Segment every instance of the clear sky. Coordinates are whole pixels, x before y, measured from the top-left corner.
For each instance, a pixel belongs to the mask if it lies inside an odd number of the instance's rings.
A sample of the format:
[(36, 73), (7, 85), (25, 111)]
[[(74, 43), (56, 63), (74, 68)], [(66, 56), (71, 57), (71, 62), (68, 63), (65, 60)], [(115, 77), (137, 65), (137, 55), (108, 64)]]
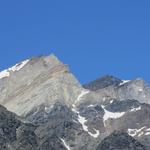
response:
[(10, 66), (11, 66), (17, 62), (30, 57), (42, 54), (47, 54), (54, 53), (65, 63), (70, 65), (71, 70), (82, 83), (95, 79), (106, 74), (110, 74), (125, 79), (133, 79), (137, 77), (142, 77), (150, 83), (150, 0), (0, 0), (0, 71)]

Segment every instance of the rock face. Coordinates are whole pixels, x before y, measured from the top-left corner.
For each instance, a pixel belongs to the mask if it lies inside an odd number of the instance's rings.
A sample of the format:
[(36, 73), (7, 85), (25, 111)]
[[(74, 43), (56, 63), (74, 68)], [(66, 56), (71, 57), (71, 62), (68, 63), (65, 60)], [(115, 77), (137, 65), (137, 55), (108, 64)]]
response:
[[(82, 86), (69, 70), (68, 66), (59, 61), (53, 54), (49, 56), (42, 56), (26, 60), (0, 73), (0, 104), (4, 106), (0, 106), (0, 149), (5, 150), (68, 150), (105, 150), (106, 148), (110, 149), (119, 150), (120, 147), (123, 150), (137, 150), (150, 149), (150, 88), (142, 79), (128, 80), (122, 80), (112, 76), (105, 76)], [(120, 138), (120, 143), (117, 148), (116, 144)]]
[(150, 96), (150, 87), (146, 84), (144, 80), (140, 78), (138, 78), (134, 80), (121, 80), (116, 78), (112, 76), (105, 76), (97, 80), (91, 82), (85, 85), (82, 86), (85, 87), (85, 88), (96, 92), (99, 93), (99, 96), (102, 96), (106, 98), (113, 99), (111, 98), (123, 100), (126, 99), (134, 99), (139, 101), (142, 103), (146, 103), (150, 104), (150, 100), (149, 102)]
[[(68, 67), (60, 62), (54, 55), (49, 55), (51, 56), (44, 56), (37, 58), (33, 58), (27, 61), (25, 61), (24, 66), (20, 67), (20, 69), (8, 69), (9, 75), (10, 76), (4, 76), (0, 80), (0, 103), (5, 106), (7, 107), (7, 109), (16, 113), (19, 115), (24, 116), (28, 113), (34, 109), (36, 109), (42, 105), (46, 107), (53, 105), (54, 103), (59, 101), (63, 102), (69, 106), (75, 100), (82, 89), (81, 85), (79, 83), (75, 78), (69, 71)], [(23, 64), (22, 63), (15, 65), (19, 66)], [(11, 68), (15, 68), (15, 66), (14, 67)]]
[[(76, 117), (76, 115), (66, 106), (62, 104), (58, 103), (56, 103), (49, 117), (49, 121), (46, 123), (38, 125), (28, 124), (30, 123), (23, 123), (20, 118), (15, 115), (15, 114), (10, 112), (5, 108), (2, 106), (0, 106), (0, 113), (1, 111), (0, 118), (0, 149), (3, 150), (57, 150), (66, 150), (69, 146), (73, 149), (82, 149), (80, 148), (86, 149), (88, 145), (84, 145), (90, 141), (92, 141), (91, 142), (88, 147), (89, 150), (92, 146), (92, 142), (94, 146), (94, 144), (90, 136), (82, 130), (82, 126), (76, 122), (75, 123)], [(76, 143), (73, 142), (76, 141)], [(84, 143), (81, 142), (84, 141)]]
[(116, 86), (122, 83), (122, 80), (121, 80), (117, 78), (112, 76), (107, 75), (103, 77), (93, 81), (87, 84), (83, 85), (84, 88), (89, 89), (92, 91), (96, 91), (100, 89), (102, 89), (109, 86)]
[(109, 136), (110, 137), (105, 138), (97, 148), (96, 150), (145, 150), (144, 146), (138, 142), (138, 141), (131, 137), (127, 134), (122, 132), (114, 132), (114, 133)]
[[(15, 114), (8, 111), (7, 110), (7, 109), (2, 106), (0, 106), (0, 149), (3, 150), (21, 150), (28, 149), (35, 150), (37, 145), (36, 138), (35, 133), (34, 135), (33, 125), (25, 124), (21, 122)], [(32, 129), (29, 128), (33, 127), (32, 128)]]

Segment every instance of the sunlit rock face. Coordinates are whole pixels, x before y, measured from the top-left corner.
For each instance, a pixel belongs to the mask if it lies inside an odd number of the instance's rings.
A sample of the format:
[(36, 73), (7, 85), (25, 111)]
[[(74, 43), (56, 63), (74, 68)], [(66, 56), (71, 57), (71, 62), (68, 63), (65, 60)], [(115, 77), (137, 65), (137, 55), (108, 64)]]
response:
[[(46, 107), (50, 106), (56, 102), (60, 101), (66, 103), (68, 106), (72, 104), (76, 99), (82, 88), (80, 84), (75, 78), (69, 71), (68, 66), (60, 62), (54, 55), (49, 55), (51, 56), (45, 56), (33, 58), (28, 60), (24, 66), (20, 67), (20, 69), (11, 71), (13, 70), (8, 69), (9, 74), (10, 75), (0, 79), (0, 103), (7, 107), (10, 110), (20, 115), (24, 116), (28, 113), (34, 108), (36, 108), (40, 106), (41, 105), (45, 105), (45, 108)], [(21, 65), (23, 63), (21, 63), (17, 65)]]
[[(12, 67), (1, 72), (0, 73), (0, 104), (3, 105), (0, 109), (1, 114), (0, 139), (4, 150), (53, 150), (81, 150), (79, 149), (88, 150), (97, 150), (95, 149), (106, 150), (101, 148), (103, 142), (105, 146), (105, 139), (110, 138), (110, 136), (113, 142), (118, 140), (114, 137), (127, 137), (127, 142), (131, 143), (133, 146), (130, 150), (134, 147), (133, 139), (141, 144), (145, 149), (150, 150), (150, 87), (140, 78), (133, 80), (122, 80), (112, 76), (107, 75), (82, 86), (70, 71), (68, 66), (64, 64), (54, 55), (49, 56), (43, 56), (31, 58), (19, 63)], [(10, 124), (7, 127), (7, 119)], [(127, 144), (122, 148), (126, 149)], [(7, 131), (9, 132), (4, 132), (3, 130)], [(6, 110), (3, 106), (7, 108)]]
[(134, 80), (122, 80), (112, 76), (107, 76), (109, 75), (105, 76), (89, 83), (84, 85), (83, 86), (83, 87), (92, 91), (94, 91), (106, 100), (107, 99), (118, 99), (122, 100), (127, 99), (134, 99), (139, 101), (142, 103), (146, 103), (150, 104), (150, 89), (149, 85), (147, 85), (143, 79), (139, 78), (138, 78)]

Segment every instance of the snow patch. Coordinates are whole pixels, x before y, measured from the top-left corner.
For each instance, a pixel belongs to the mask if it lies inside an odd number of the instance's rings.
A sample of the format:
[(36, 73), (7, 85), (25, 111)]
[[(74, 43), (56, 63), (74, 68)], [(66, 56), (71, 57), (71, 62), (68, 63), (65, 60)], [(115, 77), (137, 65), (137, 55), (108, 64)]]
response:
[(145, 135), (150, 135), (150, 128), (148, 128), (144, 131), (146, 131)]
[(7, 77), (11, 76), (10, 75), (9, 71), (7, 70), (3, 70), (5, 71), (1, 71), (0, 74), (0, 79)]
[(88, 121), (78, 113), (80, 112), (78, 110), (77, 112), (75, 105), (73, 105), (72, 111), (76, 113), (77, 113), (78, 117), (78, 120), (80, 124), (81, 124), (84, 131), (88, 132), (88, 127), (84, 124)]
[(0, 79), (7, 77), (11, 76), (10, 75), (10, 71), (14, 71), (12, 72), (18, 71), (24, 67), (29, 61), (30, 60), (26, 60), (20, 63), (21, 64), (16, 64), (16, 65), (10, 68), (0, 72)]
[(145, 135), (150, 135), (150, 132), (146, 132), (148, 133), (145, 133)]
[(122, 117), (125, 113), (126, 112), (111, 112), (105, 109), (105, 106), (102, 106), (102, 107), (104, 110), (104, 114), (103, 118), (104, 124), (105, 126), (105, 122), (110, 118), (115, 119)]
[(17, 64), (14, 66), (8, 69), (10, 71), (14, 71), (12, 72), (18, 71), (24, 67), (29, 61), (30, 60), (26, 60), (22, 62), (18, 64)]
[(136, 136), (140, 137), (141, 136), (145, 133), (143, 131), (146, 127), (145, 126), (139, 129), (128, 129), (128, 134), (133, 137)]
[(136, 136), (137, 132), (137, 129), (128, 129), (128, 134), (133, 137)]
[(73, 103), (72, 108), (73, 106), (72, 111), (78, 114), (79, 113), (76, 109), (76, 107)]
[(100, 134), (99, 130), (94, 129), (94, 131), (97, 133), (94, 134), (90, 132), (88, 132), (89, 134), (90, 135), (95, 138), (97, 138)]
[(141, 106), (137, 107), (139, 108), (133, 108), (129, 111), (134, 112), (141, 110)]
[(67, 144), (65, 140), (61, 138), (61, 140), (66, 148), (68, 149), (66, 150), (71, 150), (70, 146)]
[(89, 91), (88, 90), (84, 91), (86, 90), (82, 91), (81, 91), (80, 95), (77, 97), (77, 101), (75, 102), (79, 102), (85, 95), (89, 93)]
[(143, 89), (141, 88), (137, 91), (142, 92), (143, 92)]
[(112, 104), (114, 100), (112, 100), (111, 99), (110, 104)]
[(88, 127), (85, 123), (87, 122), (87, 119), (84, 117), (80, 115), (79, 111), (77, 111), (75, 105), (71, 105), (73, 106), (72, 111), (76, 113), (77, 113), (78, 117), (78, 120), (80, 124), (81, 124), (84, 131), (85, 131), (91, 136), (95, 138), (97, 138), (99, 135), (99, 131), (95, 129), (94, 129), (96, 133), (94, 134), (90, 132), (89, 133)]
[(90, 105), (86, 107), (89, 107), (87, 108), (94, 107), (94, 105)]
[(88, 132), (88, 127), (84, 124), (88, 121), (86, 119), (78, 114), (78, 120), (81, 124), (83, 128), (84, 131)]
[(150, 132), (150, 128), (147, 129), (145, 130)]
[(144, 133), (145, 132), (142, 132), (138, 134), (138, 137), (142, 136)]
[(131, 81), (129, 80), (122, 80), (122, 82), (118, 85), (121, 86)]
[(45, 111), (46, 113), (50, 113), (53, 107), (53, 104), (52, 106), (46, 107), (45, 106)]

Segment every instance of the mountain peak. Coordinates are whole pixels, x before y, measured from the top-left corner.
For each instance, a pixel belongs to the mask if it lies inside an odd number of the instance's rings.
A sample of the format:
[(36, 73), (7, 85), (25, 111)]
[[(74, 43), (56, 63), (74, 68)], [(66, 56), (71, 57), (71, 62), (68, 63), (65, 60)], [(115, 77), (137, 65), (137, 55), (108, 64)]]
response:
[(44, 57), (45, 60), (53, 62), (52, 61), (54, 62), (61, 63), (62, 63), (55, 54), (52, 53), (52, 54), (45, 56)]
[[(144, 145), (150, 149), (149, 139), (150, 135), (150, 100), (150, 88), (145, 84), (143, 79), (127, 80), (122, 80), (111, 75), (106, 75), (83, 86), (87, 89), (84, 89), (71, 72), (68, 70), (68, 66), (64, 64), (53, 54), (52, 55), (35, 57), (21, 62), (1, 73), (0, 74), (0, 103), (7, 108), (7, 110), (0, 106), (0, 121), (2, 122), (0, 126), (0, 136), (4, 137), (4, 142), (0, 139), (0, 143), (4, 143), (4, 147), (8, 146), (8, 150), (22, 148), (27, 150), (32, 149), (32, 145), (34, 146), (33, 150), (42, 149), (67, 149), (78, 150), (82, 149), (91, 150), (107, 150), (111, 149), (120, 150), (132, 149), (145, 150)], [(8, 111), (14, 112), (16, 114), (9, 113)], [(16, 117), (20, 120), (18, 125), (18, 120), (15, 119)], [(5, 140), (5, 134), (8, 141)], [(31, 124), (25, 124), (25, 122), (29, 123)], [(0, 149), (6, 149), (0, 147)], [(142, 143), (141, 145), (138, 141)]]
[(53, 54), (47, 55), (42, 55), (33, 57), (30, 59), (29, 60), (31, 63), (32, 64), (36, 63), (41, 61), (42, 63), (42, 61), (48, 64), (52, 64), (50, 65), (55, 64), (63, 64), (58, 58), (55, 54), (51, 53)]
[(82, 87), (78, 81), (71, 73), (69, 70), (68, 66), (64, 64), (53, 54), (50, 54), (52, 55), (35, 57), (19, 63), (12, 67), (10, 67), (14, 69), (7, 69), (6, 72), (10, 75), (8, 76), (1, 76), (4, 78), (0, 78), (0, 91), (2, 91), (0, 94), (0, 104), (2, 104), (8, 108), (8, 110), (10, 110), (18, 114), (19, 115), (23, 115), (30, 112), (33, 108), (39, 107), (42, 105), (50, 105), (56, 102), (61, 101), (62, 103), (66, 103), (67, 105), (71, 105), (72, 103), (76, 98), (82, 89)]
[(15, 73), (22, 70), (26, 66), (29, 64), (31, 69), (32, 65), (34, 70), (35, 65), (37, 64), (39, 68), (39, 69), (43, 66), (47, 67), (46, 66), (48, 67), (46, 68), (51, 68), (58, 65), (63, 65), (61, 66), (65, 65), (53, 54), (50, 55), (45, 56), (41, 55), (43, 56), (34, 57), (29, 59), (23, 60), (25, 61), (20, 62), (13, 66), (5, 70), (0, 72), (0, 79), (7, 78), (13, 73), (15, 72)]
[(87, 84), (83, 85), (84, 88), (89, 89), (93, 91), (94, 91), (107, 87), (113, 85), (111, 86), (119, 85), (122, 81), (122, 80), (115, 77), (111, 75), (106, 75), (104, 76), (99, 78), (95, 80), (90, 82)]

